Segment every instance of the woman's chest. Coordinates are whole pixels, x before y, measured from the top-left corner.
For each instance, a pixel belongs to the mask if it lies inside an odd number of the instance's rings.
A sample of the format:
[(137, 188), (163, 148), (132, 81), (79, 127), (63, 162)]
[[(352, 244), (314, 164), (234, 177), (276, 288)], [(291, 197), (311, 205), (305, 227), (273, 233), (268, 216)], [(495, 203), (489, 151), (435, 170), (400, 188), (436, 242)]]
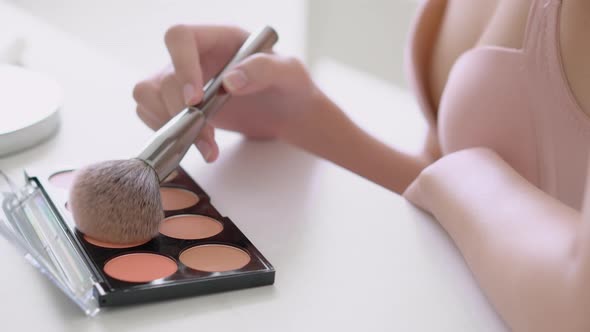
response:
[(483, 146), (492, 149), (500, 155), (522, 175), (532, 182), (538, 182), (536, 138), (537, 128), (533, 107), (528, 97), (527, 76), (518, 55), (509, 51), (490, 48), (480, 48), (469, 51), (460, 57), (450, 74), (444, 94), (440, 102), (438, 114), (438, 135), (442, 153), (446, 154), (472, 147)]
[(544, 191), (573, 207), (579, 207), (584, 193), (588, 154), (590, 146), (590, 121), (584, 113), (576, 108), (575, 101), (551, 75), (543, 69), (543, 63), (532, 63), (521, 51), (495, 47), (481, 47), (467, 52), (458, 59), (449, 76), (445, 92), (440, 102), (438, 118), (438, 136), (442, 153), (446, 154), (473, 147), (486, 147), (495, 151), (521, 175)]
[(434, 41), (429, 69), (428, 80), (430, 98), (436, 109), (445, 89), (448, 76), (457, 59), (463, 54), (476, 47), (488, 45), (495, 45), (509, 48), (518, 49), (522, 47), (530, 7), (533, 0), (428, 0), (434, 8), (435, 4), (440, 7), (440, 21)]

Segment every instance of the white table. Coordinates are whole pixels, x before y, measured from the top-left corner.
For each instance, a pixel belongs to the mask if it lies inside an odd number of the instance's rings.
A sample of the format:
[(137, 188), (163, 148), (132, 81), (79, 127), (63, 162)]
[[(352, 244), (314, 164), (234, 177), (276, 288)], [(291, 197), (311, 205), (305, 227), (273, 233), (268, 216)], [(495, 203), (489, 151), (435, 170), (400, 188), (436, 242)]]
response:
[[(206, 189), (221, 212), (230, 216), (277, 269), (276, 284), (271, 286), (102, 311), (97, 318), (88, 318), (10, 247), (6, 241), (0, 239), (0, 322), (2, 331), (374, 331), (503, 331), (504, 327), (477, 287), (458, 252), (434, 220), (411, 206), (402, 198), (343, 169), (280, 143), (243, 142), (237, 135), (221, 133), (222, 157), (213, 165), (205, 165), (192, 149), (182, 165)], [(135, 77), (127, 69), (6, 4), (0, 3), (0, 29), (10, 27), (23, 33), (32, 41), (29, 64), (58, 78), (66, 90), (66, 100), (63, 110), (63, 126), (56, 137), (37, 148), (0, 160), (0, 167), (16, 176), (25, 167), (46, 167), (128, 156), (140, 147), (150, 133), (135, 117), (130, 93)], [(407, 93), (391, 89), (382, 107), (397, 109), (409, 107)], [(336, 66), (320, 72), (319, 79), (325, 86)], [(359, 109), (366, 121), (380, 113)], [(382, 115), (374, 121), (383, 123), (389, 115)], [(364, 78), (360, 75), (352, 79), (362, 84)], [(344, 85), (340, 96), (350, 96)], [(1, 108), (0, 119), (10, 112)]]

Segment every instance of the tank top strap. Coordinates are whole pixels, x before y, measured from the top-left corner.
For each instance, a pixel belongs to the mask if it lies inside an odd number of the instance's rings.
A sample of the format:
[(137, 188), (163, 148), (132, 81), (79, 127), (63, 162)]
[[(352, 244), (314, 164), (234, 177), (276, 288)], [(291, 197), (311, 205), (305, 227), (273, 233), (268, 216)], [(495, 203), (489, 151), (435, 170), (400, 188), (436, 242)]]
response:
[(532, 0), (523, 45), (524, 52), (529, 55), (535, 57), (538, 64), (555, 66), (561, 64), (560, 47), (560, 13), (562, 0)]

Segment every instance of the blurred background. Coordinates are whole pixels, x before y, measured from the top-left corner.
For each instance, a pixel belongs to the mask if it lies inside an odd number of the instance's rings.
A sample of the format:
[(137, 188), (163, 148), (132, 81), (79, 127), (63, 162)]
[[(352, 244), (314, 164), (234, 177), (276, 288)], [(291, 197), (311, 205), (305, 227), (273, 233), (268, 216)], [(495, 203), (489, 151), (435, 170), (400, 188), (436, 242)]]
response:
[[(281, 53), (295, 56), (305, 61), (318, 86), (364, 129), (387, 144), (407, 152), (416, 152), (421, 148), (426, 132), (426, 126), (412, 94), (407, 88), (404, 75), (403, 58), (409, 29), (420, 0), (211, 0), (0, 0), (0, 63), (14, 63), (49, 74), (63, 84), (66, 94), (64, 109), (79, 109), (92, 99), (94, 107), (86, 113), (73, 112), (63, 118), (73, 124), (89, 121), (90, 113), (95, 123), (109, 120), (91, 111), (113, 106), (121, 110), (121, 123), (129, 122), (137, 123), (131, 91), (136, 82), (152, 75), (170, 62), (163, 40), (164, 33), (171, 25), (179, 23), (208, 23), (237, 25), (252, 31), (266, 24), (272, 25), (279, 33), (280, 39), (275, 49)], [(101, 137), (94, 137), (97, 146), (101, 146)]]
[(35, 16), (70, 34), (91, 46), (119, 60), (139, 75), (150, 73), (164, 65), (168, 61), (163, 42), (163, 35), (166, 28), (175, 23), (229, 23), (252, 29), (263, 24), (272, 24), (279, 32), (281, 40), (277, 50), (302, 58), (311, 67), (328, 58), (400, 86), (405, 86), (402, 65), (403, 50), (409, 26), (419, 0), (219, 0), (212, 1), (196, 0), (106, 0), (97, 1), (83, 0), (0, 0), (21, 7)]

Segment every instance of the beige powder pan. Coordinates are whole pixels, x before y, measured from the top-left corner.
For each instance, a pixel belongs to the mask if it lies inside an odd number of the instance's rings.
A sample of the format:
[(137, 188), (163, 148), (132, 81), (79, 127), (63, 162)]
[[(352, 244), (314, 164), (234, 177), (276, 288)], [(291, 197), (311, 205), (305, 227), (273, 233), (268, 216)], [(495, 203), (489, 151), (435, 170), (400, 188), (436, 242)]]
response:
[(199, 202), (199, 197), (194, 193), (190, 191), (181, 188), (171, 187), (160, 187), (160, 193), (163, 207), (165, 211), (171, 211), (185, 209), (191, 207), (195, 205)]
[(239, 269), (243, 267), (250, 262), (250, 255), (243, 250), (233, 246), (217, 244), (208, 244), (206, 245), (200, 245), (189, 248), (181, 253), (179, 259), (183, 264), (190, 268), (201, 271), (210, 272), (221, 272)]
[(162, 234), (169, 237), (179, 239), (192, 240), (208, 238), (218, 234), (223, 230), (223, 225), (218, 221), (210, 217), (199, 215), (190, 215), (178, 215), (167, 218), (161, 223), (159, 231)]
[(84, 235), (84, 240), (89, 243), (99, 247), (105, 248), (118, 249), (126, 248), (130, 248), (142, 245), (148, 242), (149, 241), (139, 242), (140, 243), (122, 244), (110, 243), (98, 240), (90, 237), (86, 235)]
[(115, 257), (107, 262), (104, 267), (104, 272), (111, 277), (122, 281), (138, 283), (148, 282), (167, 277), (175, 273), (178, 267), (175, 261), (165, 256), (151, 253), (131, 253)]

